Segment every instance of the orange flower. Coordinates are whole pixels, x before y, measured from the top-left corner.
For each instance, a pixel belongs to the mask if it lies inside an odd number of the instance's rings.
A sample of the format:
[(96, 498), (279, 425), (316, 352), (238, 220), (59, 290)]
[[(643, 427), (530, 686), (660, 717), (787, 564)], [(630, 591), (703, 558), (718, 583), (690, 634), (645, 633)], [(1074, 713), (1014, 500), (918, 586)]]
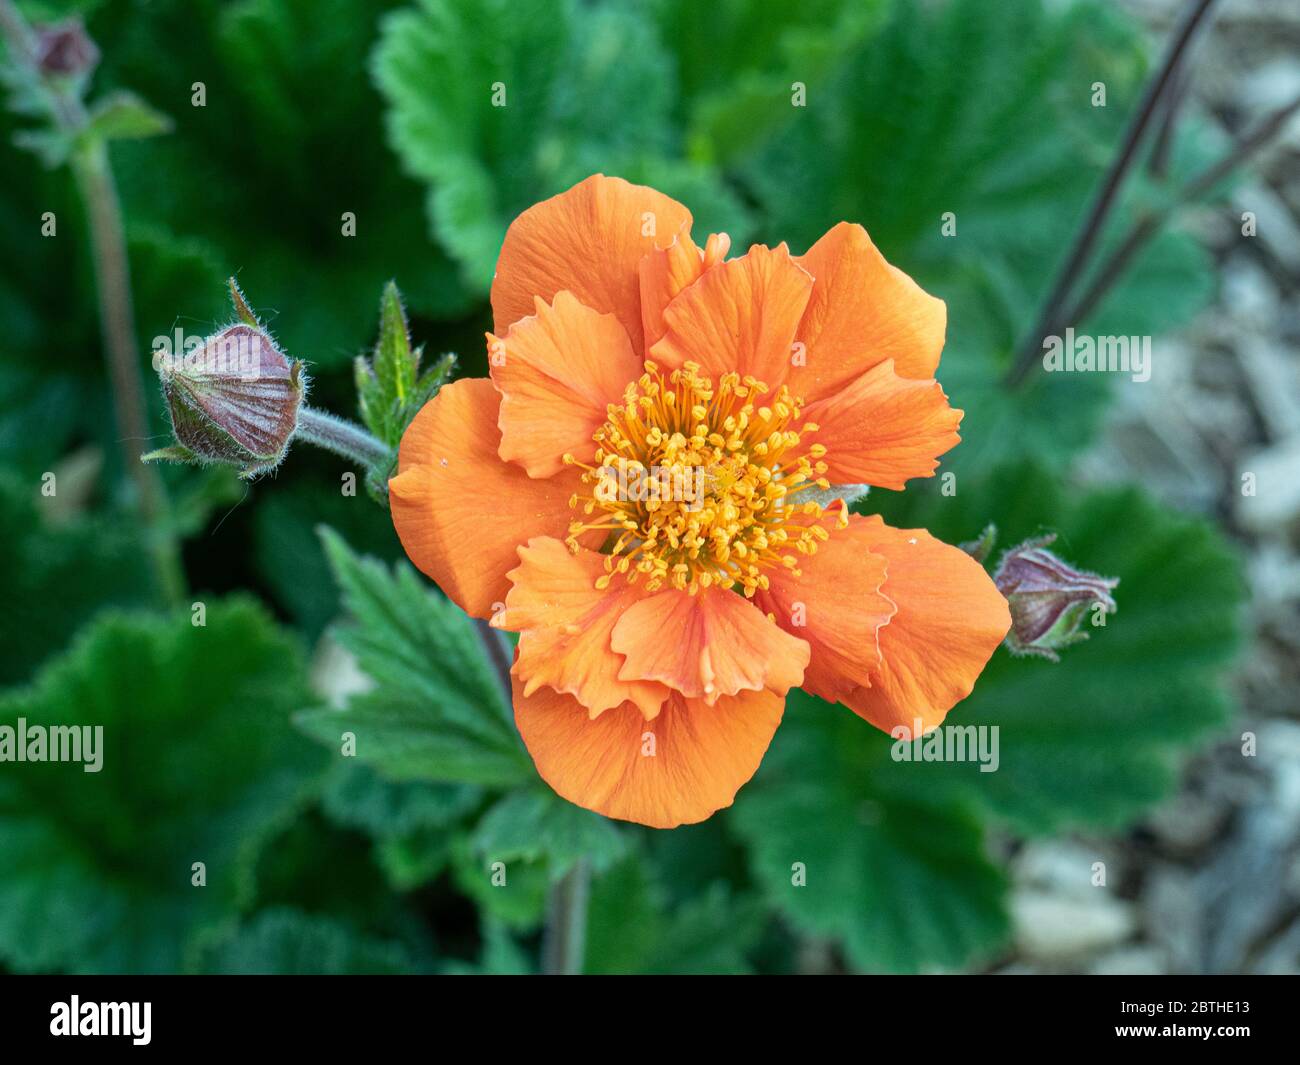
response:
[(487, 335), (491, 379), (462, 380), (443, 388), (408, 427), (390, 488), (394, 523), (409, 557), (468, 613), (520, 634), (513, 674), (516, 723), (541, 775), (562, 797), (608, 816), (665, 828), (702, 820), (729, 803), (758, 767), (793, 686), (846, 705), (880, 729), (934, 727), (967, 693), (1009, 627), (1008, 607), (979, 563), (921, 530), (898, 530), (848, 511), (829, 486), (861, 483), (899, 490), (908, 478), (932, 476), (939, 456), (957, 443), (960, 417), (934, 379), (944, 338), (946, 307), (885, 261), (860, 225), (839, 224), (802, 256), (758, 245), (730, 260), (726, 235), (695, 245), (687, 208), (651, 189), (595, 175), (518, 216), (506, 235), (491, 293), (496, 333)]

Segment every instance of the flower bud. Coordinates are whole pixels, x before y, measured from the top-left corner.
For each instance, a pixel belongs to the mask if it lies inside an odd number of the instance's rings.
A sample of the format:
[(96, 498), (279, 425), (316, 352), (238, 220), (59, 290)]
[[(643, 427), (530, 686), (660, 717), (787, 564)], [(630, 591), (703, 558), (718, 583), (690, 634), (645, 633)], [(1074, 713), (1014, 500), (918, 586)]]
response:
[(262, 329), (238, 323), (207, 339), (200, 349), (180, 355), (161, 354), (156, 357), (177, 446), (143, 455), (145, 461), (161, 459), (218, 463), (238, 467), (245, 478), (275, 467), (281, 461), (295, 432), (305, 384), (300, 363), (285, 356)]
[(1081, 626), (1088, 613), (1115, 613), (1117, 606), (1110, 593), (1119, 583), (1119, 578), (1106, 578), (1075, 569), (1044, 548), (1055, 540), (1055, 534), (1025, 542), (1004, 555), (994, 576), (995, 585), (1008, 601), (1013, 623), (1005, 642), (1012, 653), (1037, 655), (1059, 662), (1058, 650), (1088, 638)]
[(98, 65), (100, 54), (94, 42), (87, 34), (80, 18), (73, 18), (61, 22), (37, 27), (35, 40), (37, 64), (43, 74), (75, 78), (87, 75)]

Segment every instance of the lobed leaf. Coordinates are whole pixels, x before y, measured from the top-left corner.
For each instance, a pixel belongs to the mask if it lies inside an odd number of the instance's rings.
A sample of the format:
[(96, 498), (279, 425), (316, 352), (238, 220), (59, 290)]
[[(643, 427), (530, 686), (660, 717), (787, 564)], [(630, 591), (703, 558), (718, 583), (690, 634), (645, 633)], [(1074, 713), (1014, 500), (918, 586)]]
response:
[[(102, 726), (102, 767), (95, 773), (68, 762), (0, 763), (0, 949), (0, 958), (16, 970), (165, 972), (179, 969), (184, 952), (199, 933), (227, 918), (251, 897), (253, 865), (263, 841), (299, 808), (313, 788), (323, 759), (288, 728), (288, 713), (309, 698), (301, 650), (247, 599), (208, 603), (205, 626), (192, 626), (189, 614), (170, 618), (104, 614), (64, 654), (44, 669), (32, 686), (0, 695), (0, 724)], [(192, 885), (195, 861), (206, 866), (206, 886)]]
[(351, 619), (335, 635), (377, 686), (350, 699), (345, 710), (306, 710), (295, 719), (303, 729), (322, 742), (339, 748), (344, 731), (356, 736), (356, 757), (394, 779), (416, 779), (504, 786), (532, 778), (532, 768), (514, 729), (512, 714), (471, 621), (456, 606), (427, 588), (411, 566), (402, 562), (391, 570), (378, 560), (358, 558), (332, 530), (322, 529), (320, 534)]

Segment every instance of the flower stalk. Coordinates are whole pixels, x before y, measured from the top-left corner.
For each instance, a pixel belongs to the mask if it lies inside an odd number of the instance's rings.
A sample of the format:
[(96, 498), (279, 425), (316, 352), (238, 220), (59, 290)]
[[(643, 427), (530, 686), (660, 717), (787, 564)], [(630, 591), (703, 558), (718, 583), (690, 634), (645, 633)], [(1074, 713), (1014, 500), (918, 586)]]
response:
[(143, 378), (138, 357), (126, 247), (119, 200), (104, 143), (97, 141), (72, 158), (70, 163), (90, 219), (91, 243), (101, 322), (108, 362), (116, 423), (119, 433), (123, 464), (134, 483), (137, 504), (153, 562), (156, 580), (164, 600), (173, 606), (181, 602), (185, 593), (185, 580), (178, 545), (167, 518), (168, 504), (160, 473), (136, 461), (138, 442), (150, 437)]
[(390, 459), (392, 453), (386, 445), (357, 424), (322, 410), (304, 406), (299, 411), (295, 439), (301, 439), (348, 459), (364, 469), (378, 468)]
[(150, 436), (144, 381), (137, 348), (128, 259), (121, 208), (104, 138), (95, 134), (79, 89), (97, 58), (97, 52), (76, 23), (60, 28), (57, 41), (36, 35), (11, 0), (0, 0), (0, 31), (5, 38), (11, 63), (25, 88), (44, 101), (53, 131), (73, 146), (65, 157), (87, 214), (101, 328), (110, 378), (115, 419), (124, 468), (133, 485), (135, 500), (161, 597), (170, 605), (178, 605), (185, 595), (185, 581), (177, 541), (169, 520), (165, 490), (158, 471), (135, 461), (139, 443)]

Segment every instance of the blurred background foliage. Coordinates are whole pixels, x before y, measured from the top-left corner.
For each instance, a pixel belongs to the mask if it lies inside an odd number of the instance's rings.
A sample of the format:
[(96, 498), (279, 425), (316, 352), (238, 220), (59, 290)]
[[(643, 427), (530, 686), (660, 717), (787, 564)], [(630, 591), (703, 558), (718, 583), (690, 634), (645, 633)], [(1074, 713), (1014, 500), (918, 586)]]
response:
[[(787, 971), (814, 966), (913, 971), (995, 960), (1008, 934), (1004, 841), (1081, 826), (1120, 827), (1169, 790), (1180, 758), (1229, 717), (1221, 682), (1237, 645), (1237, 564), (1215, 531), (1129, 491), (1077, 490), (1071, 460), (1092, 441), (1109, 403), (1107, 376), (1036, 375), (1019, 391), (1001, 385), (1147, 74), (1151, 42), (1112, 4), (905, 0), (531, 1), (515, 0), (34, 0), (21, 6), (35, 20), (81, 13), (103, 53), (96, 89), (131, 88), (175, 121), (169, 135), (112, 146), (127, 221), (142, 362), (155, 335), (205, 333), (226, 320), (224, 277), (237, 276), (287, 352), (312, 364), (314, 403), (352, 415), (351, 358), (373, 343), (381, 285), (395, 277), (407, 300), (415, 339), (480, 376), (489, 284), (504, 228), (520, 210), (597, 170), (656, 185), (692, 207), (697, 230), (803, 249), (842, 218), (864, 223), (887, 257), (948, 302), (950, 327), (940, 378), (965, 416), (962, 445), (944, 461), (960, 489), (945, 497), (934, 480), (859, 505), (958, 543), (996, 520), (1006, 545), (1051, 530), (1069, 559), (1120, 579), (1120, 612), (1059, 665), (999, 655), (951, 721), (1003, 725), (1001, 769), (892, 761), (889, 739), (845, 711), (796, 694), (761, 771), (728, 812), (667, 834), (606, 821), (559, 800), (535, 776), (471, 625), (403, 561), (386, 514), (365, 497), (339, 494), (340, 463), (300, 447), (274, 476), (245, 486), (221, 471), (166, 470), (193, 598), (209, 605), (204, 629), (152, 604), (117, 453), (80, 207), (68, 177), (12, 146), (23, 116), (0, 116), (0, 524), (6, 549), (0, 564), (0, 720), (104, 723), (109, 747), (99, 776), (55, 766), (0, 767), (0, 964), (17, 971), (535, 971), (548, 885), (582, 858), (593, 866), (586, 968), (589, 972)], [(1188, 320), (1213, 290), (1213, 268), (1197, 242), (1174, 225), (1156, 239), (1086, 324), (1097, 333), (1158, 334)], [(1215, 137), (1189, 116), (1174, 146), (1174, 174), (1217, 155)], [(1158, 179), (1131, 185), (1120, 217), (1169, 196)], [(341, 722), (365, 738), (356, 759), (337, 758)], [(38, 235), (44, 211), (60, 219), (56, 240)], [(207, 887), (190, 887), (192, 861), (207, 863)], [(1088, 105), (1095, 81), (1107, 83), (1108, 106)], [(491, 885), (490, 863), (506, 862), (507, 886)], [(38, 491), (48, 471), (60, 476), (57, 498)], [(794, 81), (806, 84), (807, 108), (790, 106)], [(507, 107), (491, 107), (492, 83), (504, 83)], [(941, 236), (943, 212), (956, 214), (957, 236)], [(342, 213), (355, 213), (356, 236), (341, 235)]]

